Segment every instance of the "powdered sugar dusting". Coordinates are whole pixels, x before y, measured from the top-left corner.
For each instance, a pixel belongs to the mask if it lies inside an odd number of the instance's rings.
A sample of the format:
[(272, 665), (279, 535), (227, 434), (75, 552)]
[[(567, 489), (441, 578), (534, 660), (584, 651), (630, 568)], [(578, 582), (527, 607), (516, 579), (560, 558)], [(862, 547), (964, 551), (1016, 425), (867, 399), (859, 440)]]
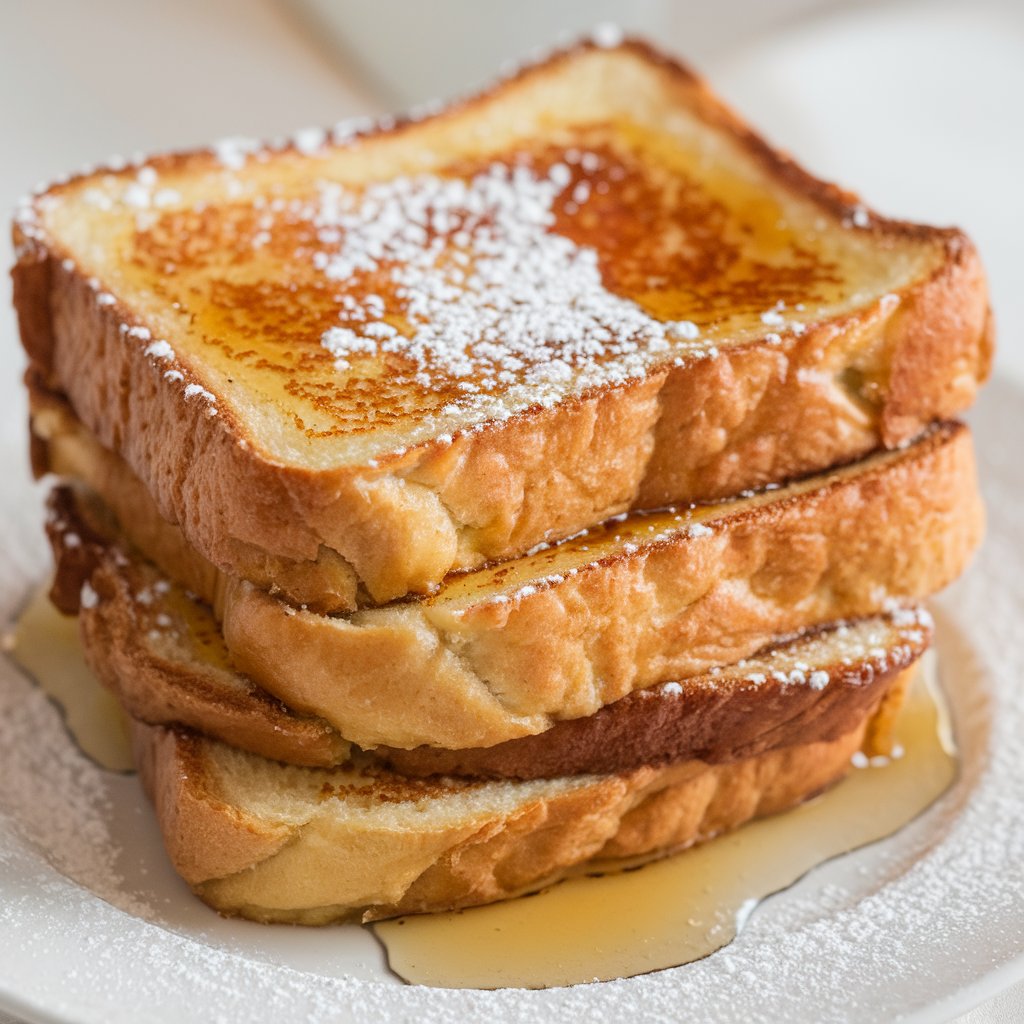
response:
[(326, 141), (326, 133), (323, 129), (316, 127), (309, 127), (300, 130), (294, 134), (293, 141), (295, 148), (304, 155), (313, 155), (322, 149)]
[(157, 340), (147, 346), (144, 354), (154, 359), (163, 361), (175, 359), (175, 352), (166, 340)]
[[(833, 684), (863, 685), (869, 683), (882, 673), (907, 667), (922, 653), (929, 641), (932, 619), (924, 608), (894, 608), (885, 614), (851, 623), (838, 623), (826, 630), (795, 638), (752, 657), (707, 673), (696, 685), (715, 687), (738, 684), (747, 688), (759, 688), (772, 681), (784, 687), (803, 686), (819, 691)], [(683, 691), (676, 682), (653, 687), (643, 693), (665, 696), (678, 695)]]
[[(321, 336), (341, 373), (353, 369), (362, 359), (394, 355), (412, 364), (411, 377), (422, 387), (453, 379), (464, 382), (464, 396), (441, 410), (447, 416), (461, 409), (498, 417), (532, 404), (553, 405), (568, 392), (621, 382), (638, 375), (672, 347), (699, 348), (697, 326), (688, 321), (661, 322), (603, 286), (596, 252), (550, 230), (555, 221), (554, 201), (573, 179), (567, 163), (555, 163), (542, 177), (526, 167), (497, 163), (469, 180), (423, 175), (374, 184), (358, 195), (334, 183), (321, 183), (319, 207), (314, 218), (324, 250), (313, 255), (314, 264), (329, 280), (343, 282), (359, 275), (387, 281), (387, 297), (372, 291), (361, 298), (344, 295), (337, 324)], [(484, 393), (499, 388), (500, 397)]]
[(193, 383), (186, 386), (184, 390), (184, 397), (187, 399), (195, 397), (201, 397), (211, 403), (216, 403), (216, 396), (198, 384)]
[(224, 167), (230, 170), (239, 170), (244, 166), (248, 157), (262, 149), (263, 145), (258, 139), (236, 136), (227, 137), (217, 141), (212, 148), (216, 157)]
[(595, 27), (591, 37), (596, 46), (603, 48), (613, 48), (621, 45), (624, 40), (624, 34), (622, 29), (617, 25), (613, 23), (601, 23)]

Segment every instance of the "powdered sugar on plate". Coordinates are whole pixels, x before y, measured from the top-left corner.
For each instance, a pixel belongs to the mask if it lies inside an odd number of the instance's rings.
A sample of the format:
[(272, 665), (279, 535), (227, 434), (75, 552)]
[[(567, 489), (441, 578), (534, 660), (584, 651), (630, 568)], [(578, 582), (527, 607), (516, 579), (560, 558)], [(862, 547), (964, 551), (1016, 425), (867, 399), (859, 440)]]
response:
[[(56, 869), (96, 895), (140, 916), (151, 912), (144, 896), (126, 889), (118, 865), (120, 843), (109, 827), (112, 806), (109, 789), (114, 776), (85, 758), (70, 739), (59, 712), (41, 690), (5, 659), (0, 690), (0, 747), (5, 753), (4, 771), (0, 772), (0, 863), (17, 854), (27, 839)], [(11, 646), (6, 640), (6, 625), (4, 650)]]

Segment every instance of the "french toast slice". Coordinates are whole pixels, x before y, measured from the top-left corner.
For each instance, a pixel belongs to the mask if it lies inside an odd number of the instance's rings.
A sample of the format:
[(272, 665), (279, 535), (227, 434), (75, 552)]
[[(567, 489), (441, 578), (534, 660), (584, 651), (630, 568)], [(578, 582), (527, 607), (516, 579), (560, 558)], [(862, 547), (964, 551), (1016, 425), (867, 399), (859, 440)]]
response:
[(477, 97), (425, 118), (301, 135), (279, 148), (238, 143), (78, 175), (27, 200), (15, 223), (14, 301), (33, 373), (70, 399), (76, 413), (107, 448), (123, 456), (192, 545), (228, 574), (264, 584), (269, 575), (291, 576), (292, 599), (332, 611), (428, 591), (451, 572), (514, 556), (629, 509), (710, 500), (807, 474), (907, 440), (969, 404), (990, 366), (991, 340), (985, 281), (976, 252), (964, 234), (888, 220), (869, 211), (852, 194), (817, 181), (760, 139), (691, 72), (636, 41), (613, 47), (577, 45)]
[(820, 792), (846, 774), (856, 751), (880, 752), (869, 736), (874, 723), (891, 721), (903, 698), (910, 669), (895, 680), (883, 702), (835, 740), (793, 745), (719, 765), (689, 761), (619, 773), (533, 781), (478, 781), (442, 778), (412, 779), (378, 768), (300, 768), (260, 758), (188, 731), (133, 723), (134, 758), (154, 806), (172, 864), (200, 897), (219, 912), (264, 921), (322, 924), (349, 919), (368, 920), (482, 904), (540, 889), (574, 872), (590, 860), (651, 859), (703, 841), (755, 818), (785, 810)]
[(876, 706), (896, 676), (916, 660), (931, 641), (931, 621), (924, 610), (900, 609), (857, 622), (836, 624), (802, 636), (782, 638), (750, 659), (685, 679), (634, 692), (584, 718), (556, 722), (547, 732), (490, 747), (453, 751), (424, 746), (410, 751), (380, 747), (369, 753), (350, 746), (326, 721), (297, 715), (256, 686), (235, 667), (210, 609), (118, 543), (100, 508), (63, 486), (51, 493), (48, 526), (56, 560), (53, 600), (66, 614), (78, 614), (85, 659), (133, 718), (149, 724), (185, 726), (241, 749), (293, 764), (326, 767), (352, 762), (392, 768), (402, 775), (532, 779), (594, 773), (618, 773), (649, 765), (697, 759), (713, 764), (741, 760), (778, 747), (839, 739)]
[[(980, 539), (983, 521), (969, 430), (961, 424), (943, 424), (905, 449), (880, 453), (838, 470), (724, 503), (624, 517), (516, 560), (452, 576), (432, 596), (334, 617), (296, 608), (247, 584), (219, 577), (212, 599), (234, 665), (295, 712), (324, 719), (344, 738), (364, 748), (432, 746), (447, 749), (487, 747), (548, 730), (559, 720), (584, 718), (633, 691), (699, 674), (753, 655), (779, 637), (839, 620), (873, 615), (895, 603), (915, 603), (958, 577)], [(156, 546), (161, 570), (174, 579), (187, 558), (187, 544), (175, 533), (176, 542)], [(137, 509), (133, 520), (122, 524), (130, 540), (145, 541), (151, 532)]]

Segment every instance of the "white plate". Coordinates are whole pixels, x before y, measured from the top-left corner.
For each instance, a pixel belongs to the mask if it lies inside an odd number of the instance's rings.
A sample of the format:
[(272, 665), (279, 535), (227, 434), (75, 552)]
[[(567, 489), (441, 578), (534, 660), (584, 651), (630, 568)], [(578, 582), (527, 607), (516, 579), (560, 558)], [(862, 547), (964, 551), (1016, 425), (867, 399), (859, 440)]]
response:
[[(1024, 499), (1024, 393), (996, 381), (974, 418), (990, 515), (989, 539), (969, 574), (935, 603), (943, 678), (950, 697), (963, 758), (961, 778), (936, 806), (893, 838), (823, 866), (758, 908), (735, 943), (699, 963), (626, 981), (543, 992), (442, 991), (405, 986), (388, 974), (372, 936), (357, 928), (312, 929), (267, 927), (219, 919), (191, 896), (169, 867), (135, 778), (107, 773), (83, 758), (64, 734), (57, 711), (7, 660), (0, 663), (0, 750), (0, 1004), (29, 1020), (99, 1022), (282, 1021), (485, 1019), (491, 1021), (592, 1018), (638, 1021), (677, 1019), (682, 1007), (691, 1019), (709, 1021), (945, 1020), (997, 992), (1021, 974), (1024, 945), (1024, 656), (1019, 639), (1024, 612), (1024, 531), (1019, 510)], [(5, 501), (10, 557), (0, 569), (0, 613), (9, 616), (46, 571), (37, 510), (29, 500)], [(18, 456), (8, 450), (0, 459), (0, 474), (11, 479)]]

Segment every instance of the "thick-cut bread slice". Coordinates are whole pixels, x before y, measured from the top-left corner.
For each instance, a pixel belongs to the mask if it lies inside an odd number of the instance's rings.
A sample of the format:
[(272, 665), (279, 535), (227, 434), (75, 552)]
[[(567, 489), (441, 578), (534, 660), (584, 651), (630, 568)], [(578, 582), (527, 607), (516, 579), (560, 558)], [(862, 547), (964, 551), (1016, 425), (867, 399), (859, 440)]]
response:
[[(368, 919), (481, 904), (537, 889), (564, 877), (591, 859), (655, 857), (710, 838), (752, 818), (784, 810), (821, 791), (847, 773), (852, 755), (862, 747), (872, 716), (867, 716), (845, 735), (832, 741), (791, 746), (726, 764), (710, 765), (695, 760), (625, 773), (536, 781), (413, 780), (378, 769), (316, 769), (281, 765), (182, 730), (134, 724), (134, 749), (140, 773), (154, 804), (172, 864), (202, 899), (223, 913), (260, 920), (321, 924), (361, 916)], [(903, 694), (905, 679), (899, 679), (875, 719), (890, 720)]]
[(79, 614), (84, 653), (90, 665), (134, 718), (150, 724), (183, 725), (253, 753), (301, 765), (330, 766), (350, 761), (394, 767), (400, 774), (533, 779), (592, 773), (617, 773), (645, 766), (694, 759), (715, 763), (741, 760), (779, 747), (838, 739), (854, 728), (887, 690), (894, 676), (906, 669), (928, 646), (932, 628), (926, 612), (906, 609), (780, 641), (746, 661), (686, 679), (635, 692), (585, 718), (559, 722), (542, 734), (487, 747), (452, 752), (424, 746), (411, 751), (378, 747), (371, 755), (350, 747), (328, 723), (291, 713), (235, 669), (209, 608), (168, 581), (148, 563), (127, 554), (112, 541), (99, 509), (63, 487), (51, 494), (48, 527), (57, 561), (53, 597), (63, 611)]
[[(926, 650), (931, 638), (931, 618), (924, 609), (902, 609), (850, 623), (839, 623), (790, 640), (779, 640), (750, 658), (692, 677), (633, 692), (587, 717), (560, 721), (543, 734), (512, 740), (493, 747), (455, 751), (423, 746), (410, 751), (378, 747), (373, 755), (401, 774), (534, 779), (585, 773), (618, 773), (649, 765), (661, 765), (695, 759), (712, 765), (740, 761), (789, 746), (832, 742), (851, 732), (896, 687), (910, 680), (906, 669)], [(873, 743), (883, 747), (893, 721), (887, 716), (873, 718), (870, 731)]]
[[(230, 654), (240, 669), (294, 710), (326, 719), (342, 736), (364, 748), (434, 746), (447, 749), (490, 746), (547, 730), (558, 720), (586, 717), (634, 690), (690, 676), (748, 657), (779, 637), (805, 628), (878, 613), (890, 602), (914, 603), (958, 577), (980, 537), (983, 515), (974, 477), (973, 453), (967, 428), (947, 423), (907, 449), (879, 454), (842, 470), (727, 503), (679, 512), (631, 516), (521, 559), (452, 577), (430, 598), (333, 617), (297, 609), (246, 584), (222, 581), (215, 594)], [(172, 541), (154, 548), (164, 571), (172, 575), (188, 560), (181, 535), (164, 526)], [(123, 524), (131, 538), (145, 544), (152, 525), (137, 513)]]
[(616, 47), (576, 46), (478, 97), (423, 120), (341, 129), (331, 140), (308, 132), (278, 149), (238, 144), (80, 175), (27, 201), (16, 222), (15, 304), (34, 372), (60, 393), (107, 448), (122, 454), (188, 540), (219, 568), (261, 584), (281, 576), (299, 601), (346, 610), (363, 591), (376, 602), (430, 589), (451, 570), (512, 556), (625, 510), (716, 498), (828, 467), (907, 440), (970, 403), (991, 362), (986, 290), (977, 254), (963, 234), (887, 220), (866, 210), (852, 195), (815, 180), (763, 142), (692, 73), (636, 42)]

